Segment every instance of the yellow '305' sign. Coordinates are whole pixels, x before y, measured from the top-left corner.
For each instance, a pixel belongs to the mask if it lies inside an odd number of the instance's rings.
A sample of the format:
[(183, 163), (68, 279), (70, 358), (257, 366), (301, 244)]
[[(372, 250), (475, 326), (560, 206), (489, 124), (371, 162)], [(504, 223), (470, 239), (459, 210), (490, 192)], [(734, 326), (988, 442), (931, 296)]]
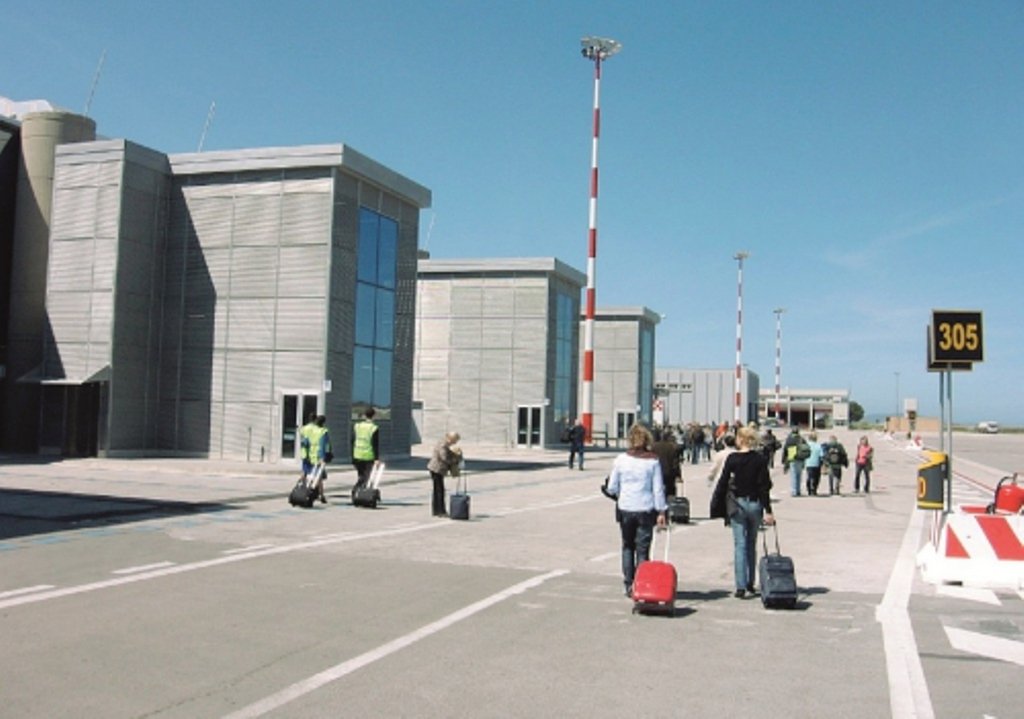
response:
[(983, 362), (983, 336), (981, 311), (956, 311), (934, 310), (931, 325), (932, 336), (930, 341), (933, 362)]

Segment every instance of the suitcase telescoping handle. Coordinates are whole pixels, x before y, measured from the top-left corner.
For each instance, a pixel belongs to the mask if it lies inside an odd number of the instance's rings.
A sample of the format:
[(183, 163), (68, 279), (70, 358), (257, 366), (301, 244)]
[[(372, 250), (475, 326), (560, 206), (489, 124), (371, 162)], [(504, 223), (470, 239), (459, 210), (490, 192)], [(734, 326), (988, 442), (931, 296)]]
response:
[[(774, 531), (775, 555), (781, 555), (781, 552), (779, 542), (777, 519), (776, 523), (772, 525)], [(766, 536), (768, 529), (764, 529), (762, 535), (762, 545), (766, 556), (769, 554)]]
[(652, 538), (650, 552), (650, 556), (654, 556), (655, 552), (656, 539), (658, 534), (665, 533), (666, 538), (663, 561), (667, 563), (669, 560), (669, 552), (671, 540), (671, 529), (669, 526), (661, 527), (656, 526)]
[(456, 483), (455, 494), (464, 494), (468, 493), (468, 485), (466, 477), (467, 472), (463, 469), (456, 478)]

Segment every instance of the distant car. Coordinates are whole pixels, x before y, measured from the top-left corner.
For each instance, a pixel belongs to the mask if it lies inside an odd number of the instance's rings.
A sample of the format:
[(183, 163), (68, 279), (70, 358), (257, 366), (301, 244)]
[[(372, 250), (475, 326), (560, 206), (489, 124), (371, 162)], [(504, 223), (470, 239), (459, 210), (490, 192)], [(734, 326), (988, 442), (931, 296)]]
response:
[(999, 424), (994, 421), (983, 421), (978, 424), (976, 428), (978, 432), (987, 433), (999, 433)]
[(776, 428), (784, 426), (784, 422), (780, 421), (778, 418), (772, 417), (768, 417), (762, 422), (762, 426), (766, 428)]

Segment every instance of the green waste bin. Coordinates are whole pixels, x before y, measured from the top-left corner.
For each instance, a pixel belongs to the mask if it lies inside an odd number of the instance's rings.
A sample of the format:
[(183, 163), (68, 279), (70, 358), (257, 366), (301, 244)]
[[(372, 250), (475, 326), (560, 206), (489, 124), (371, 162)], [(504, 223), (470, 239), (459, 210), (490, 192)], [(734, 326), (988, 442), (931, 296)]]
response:
[(917, 486), (917, 505), (918, 509), (935, 510), (944, 510), (945, 483), (948, 471), (947, 454), (940, 452), (929, 452), (930, 460), (918, 467)]

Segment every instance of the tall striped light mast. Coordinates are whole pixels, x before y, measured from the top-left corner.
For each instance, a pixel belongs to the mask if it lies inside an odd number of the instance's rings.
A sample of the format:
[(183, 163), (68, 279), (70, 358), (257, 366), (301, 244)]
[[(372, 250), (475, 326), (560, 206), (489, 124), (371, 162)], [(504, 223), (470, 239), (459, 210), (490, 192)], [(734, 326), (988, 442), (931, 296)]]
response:
[(787, 309), (780, 307), (772, 310), (776, 317), (776, 350), (775, 357), (774, 416), (778, 419), (780, 415), (781, 355), (781, 316)]
[(743, 262), (750, 254), (745, 251), (738, 251), (733, 258), (738, 261), (738, 276), (737, 285), (738, 293), (737, 316), (736, 349), (735, 394), (734, 414), (733, 418), (734, 424), (740, 422), (742, 392), (741, 388), (742, 372), (742, 295)]
[(596, 305), (596, 275), (598, 172), (598, 148), (600, 129), (600, 82), (602, 61), (617, 53), (621, 48), (621, 43), (611, 39), (586, 36), (581, 41), (583, 57), (594, 62), (594, 94), (592, 155), (590, 187), (588, 247), (586, 298), (585, 305), (582, 410), (581, 414), (587, 443), (592, 440), (593, 420), (594, 340), (594, 324)]

